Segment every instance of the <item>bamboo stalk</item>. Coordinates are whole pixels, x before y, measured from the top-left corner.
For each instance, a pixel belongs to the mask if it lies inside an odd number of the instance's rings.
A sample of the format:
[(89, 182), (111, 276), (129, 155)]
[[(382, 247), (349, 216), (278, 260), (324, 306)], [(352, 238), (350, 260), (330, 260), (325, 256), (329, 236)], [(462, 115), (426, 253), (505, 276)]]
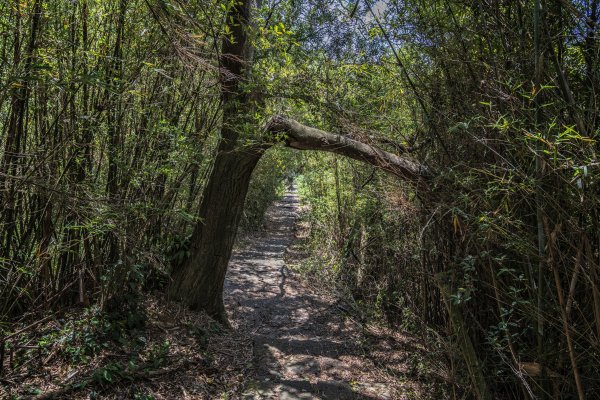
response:
[(465, 321), (459, 306), (453, 303), (450, 297), (452, 293), (452, 289), (447, 281), (447, 277), (445, 273), (438, 273), (435, 277), (435, 281), (440, 290), (450, 318), (451, 325), (455, 334), (469, 373), (477, 399), (482, 400), (491, 400), (492, 398), (487, 385), (477, 353), (469, 335)]
[(544, 219), (544, 223), (546, 230), (547, 237), (549, 237), (549, 261), (553, 274), (559, 303), (561, 318), (568, 348), (568, 353), (570, 360), (579, 400), (585, 400), (585, 394), (578, 369), (575, 352), (567, 315), (565, 301), (560, 276), (556, 262), (556, 237), (561, 227), (559, 223), (552, 232), (550, 232), (547, 219)]
[(586, 260), (588, 267), (590, 271), (589, 275), (591, 283), (592, 289), (593, 303), (594, 317), (595, 321), (597, 338), (600, 338), (600, 291), (598, 287), (598, 269), (597, 265), (593, 260), (593, 253), (589, 239), (585, 237), (586, 256)]
[(492, 283), (494, 291), (496, 303), (498, 308), (499, 315), (504, 326), (506, 326), (505, 335), (511, 356), (513, 362), (515, 366), (513, 370), (514, 370), (517, 375), (522, 386), (523, 392), (528, 394), (531, 398), (535, 397), (529, 385), (525, 379), (524, 380), (522, 369), (517, 356), (511, 337), (508, 326), (502, 312), (499, 289), (498, 288), (498, 284), (491, 261), (489, 264), (490, 272), (492, 279)]
[(569, 287), (569, 292), (567, 300), (566, 309), (566, 313), (568, 318), (570, 319), (571, 315), (572, 308), (574, 300), (574, 295), (578, 279), (581, 269), (581, 261), (583, 250), (583, 240), (581, 240), (578, 246), (575, 264), (574, 270)]

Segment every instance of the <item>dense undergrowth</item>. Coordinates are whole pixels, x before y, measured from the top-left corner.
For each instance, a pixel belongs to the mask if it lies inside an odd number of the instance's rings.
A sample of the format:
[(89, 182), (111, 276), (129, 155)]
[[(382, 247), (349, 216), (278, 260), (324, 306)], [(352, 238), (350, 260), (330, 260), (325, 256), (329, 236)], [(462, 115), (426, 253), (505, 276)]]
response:
[[(2, 338), (0, 378), (3, 384), (0, 397), (12, 398), (89, 398), (126, 398), (150, 400), (159, 389), (148, 390), (148, 385), (157, 380), (161, 382), (191, 366), (206, 378), (205, 382), (194, 381), (196, 394), (204, 398), (228, 396), (237, 386), (245, 386), (242, 366), (229, 373), (223, 372), (223, 365), (230, 369), (231, 361), (222, 363), (214, 358), (221, 351), (229, 352), (227, 341), (239, 340), (223, 335), (223, 327), (204, 314), (198, 313), (186, 318), (170, 319), (179, 306), (166, 302), (163, 292), (169, 281), (168, 271), (188, 257), (190, 229), (176, 229), (172, 227), (161, 233), (173, 238), (146, 248), (128, 261), (105, 269), (99, 278), (101, 284), (95, 300), (89, 299), (51, 310), (33, 309), (15, 319), (9, 336)], [(266, 208), (282, 195), (286, 187), (287, 165), (293, 165), (295, 159), (287, 152), (273, 151), (261, 161), (253, 178), (238, 236), (242, 241), (245, 236), (261, 230)], [(165, 389), (170, 384), (162, 382), (159, 386), (166, 390), (180, 390), (176, 388)], [(183, 329), (184, 333), (173, 336), (173, 329)], [(244, 364), (250, 362), (241, 356), (236, 362)], [(182, 213), (184, 221), (189, 217)]]

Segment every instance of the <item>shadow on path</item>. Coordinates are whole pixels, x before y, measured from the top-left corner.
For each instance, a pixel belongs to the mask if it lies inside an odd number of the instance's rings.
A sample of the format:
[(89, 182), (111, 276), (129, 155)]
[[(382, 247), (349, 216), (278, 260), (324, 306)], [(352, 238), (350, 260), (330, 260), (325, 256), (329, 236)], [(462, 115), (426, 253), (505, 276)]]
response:
[(338, 312), (335, 300), (314, 293), (303, 285), (295, 274), (286, 267), (284, 260), (285, 251), (294, 241), (294, 230), (300, 206), (296, 190), (292, 188), (281, 200), (268, 210), (266, 220), (266, 228), (262, 235), (255, 237), (247, 247), (236, 252), (231, 259), (225, 286), (225, 299), (232, 324), (249, 332), (253, 339), (254, 353), (255, 387), (246, 393), (244, 399), (384, 399), (399, 398), (391, 393), (385, 380), (373, 373), (374, 365), (362, 352), (359, 342), (360, 336), (355, 326)]

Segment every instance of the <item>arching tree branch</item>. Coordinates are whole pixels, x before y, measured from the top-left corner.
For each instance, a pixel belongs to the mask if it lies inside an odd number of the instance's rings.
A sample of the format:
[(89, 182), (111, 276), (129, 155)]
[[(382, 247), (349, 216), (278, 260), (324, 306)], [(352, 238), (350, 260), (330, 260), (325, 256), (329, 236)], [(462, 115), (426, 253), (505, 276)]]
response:
[(285, 142), (288, 147), (301, 150), (321, 150), (335, 153), (376, 166), (388, 172), (407, 180), (424, 182), (429, 179), (431, 175), (429, 171), (424, 165), (388, 152), (366, 143), (360, 142), (342, 135), (334, 134), (304, 125), (294, 120), (279, 116), (274, 116), (266, 126), (267, 131), (273, 133), (286, 133)]

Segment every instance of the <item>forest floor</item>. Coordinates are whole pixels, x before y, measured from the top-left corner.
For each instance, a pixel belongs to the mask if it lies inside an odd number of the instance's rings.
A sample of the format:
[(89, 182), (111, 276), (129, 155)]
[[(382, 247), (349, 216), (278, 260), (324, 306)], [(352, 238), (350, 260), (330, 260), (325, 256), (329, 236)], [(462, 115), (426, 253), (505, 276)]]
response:
[[(145, 326), (115, 340), (99, 343), (92, 357), (81, 356), (77, 365), (72, 354), (95, 339), (67, 326), (77, 326), (56, 318), (43, 321), (16, 343), (38, 343), (38, 350), (31, 350), (29, 361), (0, 377), (3, 385), (0, 398), (142, 399), (406, 399), (445, 398), (448, 388), (446, 373), (426, 362), (433, 356), (424, 341), (392, 329), (358, 321), (343, 300), (310, 285), (292, 267), (307, 257), (302, 251), (303, 229), (297, 229), (301, 206), (296, 190), (291, 190), (268, 210), (263, 230), (241, 242), (231, 259), (225, 287), (225, 301), (233, 329), (224, 329), (203, 313), (191, 311), (158, 295), (149, 295), (142, 300), (146, 321)], [(95, 322), (78, 315), (84, 330)], [(39, 344), (51, 338), (53, 343), (44, 348)]]

